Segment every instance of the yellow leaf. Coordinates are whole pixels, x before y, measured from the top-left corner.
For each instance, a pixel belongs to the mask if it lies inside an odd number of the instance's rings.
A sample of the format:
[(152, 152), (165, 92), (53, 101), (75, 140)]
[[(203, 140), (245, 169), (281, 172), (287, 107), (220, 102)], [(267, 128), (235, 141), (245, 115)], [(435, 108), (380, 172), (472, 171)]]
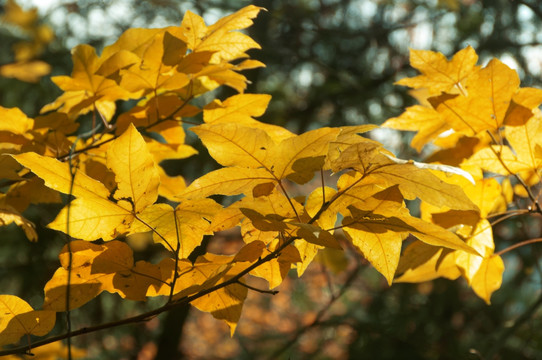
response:
[[(193, 306), (202, 311), (211, 313), (216, 319), (224, 320), (229, 325), (231, 336), (235, 331), (236, 327), (241, 315), (242, 306), (249, 290), (240, 284), (233, 283), (196, 299), (191, 302)], [(200, 257), (196, 262), (195, 266), (202, 265), (209, 263), (211, 267), (200, 266), (198, 269), (207, 279), (212, 278), (215, 270), (213, 269), (220, 260), (225, 261), (231, 261), (232, 257), (220, 257), (209, 254), (204, 257)], [(246, 264), (242, 266), (232, 266), (225, 274), (220, 276), (220, 279), (217, 284), (227, 281), (246, 268)]]
[(121, 297), (133, 300), (145, 300), (147, 291), (150, 286), (157, 288), (161, 285), (160, 281), (161, 275), (159, 268), (155, 265), (141, 261), (135, 264), (131, 248), (126, 244), (119, 241), (113, 241), (102, 245), (98, 245), (83, 241), (72, 241), (70, 245), (72, 256), (71, 266), (70, 285), (68, 291), (68, 270), (70, 263), (70, 259), (67, 245), (63, 248), (59, 256), (62, 267), (57, 270), (50, 281), (45, 285), (45, 297), (44, 308), (59, 311), (66, 311), (67, 290), (70, 294), (69, 299), (70, 309), (80, 307), (97, 296), (103, 291), (118, 293)]
[(0, 318), (0, 346), (17, 343), (20, 338), (25, 335), (30, 335), (43, 336), (49, 333), (53, 328), (56, 320), (56, 316), (55, 312), (46, 310), (36, 311), (27, 303), (23, 300), (16, 296), (10, 295), (0, 295), (0, 314), (3, 314)]
[(497, 59), (493, 59), (486, 67), (470, 76), (467, 83), (467, 94), (455, 96), (443, 95), (437, 98), (431, 98), (430, 101), (435, 109), (441, 114), (450, 127), (459, 132), (472, 136), (487, 130), (497, 131), (503, 124), (505, 117), (513, 96), (518, 90), (520, 82), (518, 74)]
[(461, 274), (455, 262), (455, 253), (448, 250), (428, 245), (420, 241), (415, 241), (408, 246), (401, 257), (397, 271), (401, 275), (393, 281), (397, 283), (404, 282), (410, 283), (413, 282), (422, 282), (431, 280), (442, 277), (452, 280), (457, 279)]
[(295, 240), (294, 245), (298, 250), (301, 258), (301, 262), (297, 264), (297, 271), (298, 277), (301, 277), (316, 256), (319, 250), (325, 247), (318, 245), (305, 241), (301, 240)]
[(464, 82), (471, 73), (476, 70), (476, 64), (478, 57), (476, 53), (472, 47), (468, 46), (454, 55), (452, 60), (448, 61), (442, 53), (425, 50), (410, 50), (410, 62), (411, 66), (419, 70), (422, 74), (413, 78), (407, 78), (399, 80), (396, 84), (408, 86), (414, 88), (428, 88), (432, 94), (438, 94), (442, 92), (457, 92), (464, 84)]
[(490, 304), (490, 300), (492, 293), (500, 288), (502, 283), (502, 275), (504, 271), (504, 264), (501, 257), (497, 255), (493, 255), (483, 259), (477, 272), (472, 279), (471, 285), (475, 293), (481, 298), (485, 300), (488, 305)]
[(267, 168), (271, 168), (277, 179), (282, 179), (287, 178), (299, 184), (303, 184), (309, 181), (314, 176), (314, 172), (323, 168), (325, 162), (325, 158), (328, 153), (330, 142), (334, 140), (341, 131), (339, 128), (320, 128), (297, 136), (288, 138), (284, 140), (274, 149), (270, 158), (266, 159)]
[[(11, 206), (0, 203), (0, 226), (5, 226), (14, 223), (18, 226), (22, 228), (26, 236), (30, 241), (34, 242), (38, 240), (38, 237), (33, 223), (26, 219), (15, 209)], [(4, 200), (1, 197), (0, 200)]]
[(471, 254), (464, 252), (458, 253), (456, 257), (456, 263), (462, 272), (463, 276), (467, 279), (468, 283), (472, 284), (473, 278), (478, 271), (484, 259), (492, 255), (494, 250), (494, 245), (492, 229), (488, 220), (482, 219), (474, 228), (466, 227), (463, 228), (458, 232), (467, 239), (467, 244), (476, 250), (480, 254), (478, 255)]
[[(277, 258), (275, 258), (257, 267), (250, 272), (251, 275), (262, 278), (268, 281), (269, 285), (269, 289), (275, 288), (281, 284), (291, 268), (292, 263), (301, 262), (301, 258), (298, 250), (293, 246), (287, 246)], [(270, 250), (266, 249), (262, 256), (264, 257), (269, 254)]]
[[(70, 203), (70, 235), (76, 238), (88, 240), (95, 240), (99, 238), (110, 240), (117, 235), (116, 228), (131, 221), (132, 214), (130, 204), (125, 201), (116, 203), (109, 199), (109, 190), (101, 183), (91, 178), (80, 171), (76, 172), (72, 189), (70, 185), (72, 181), (69, 165), (48, 157), (44, 157), (34, 153), (26, 153), (12, 156), (19, 162), (45, 181), (46, 186), (66, 194), (71, 193), (77, 198)], [(67, 207), (65, 207), (53, 222), (48, 225), (52, 229), (66, 232)]]
[(240, 124), (250, 127), (262, 129), (272, 138), (274, 142), (278, 143), (287, 138), (295, 136), (294, 134), (282, 127), (274, 125), (262, 123), (252, 118), (258, 117), (264, 114), (270, 100), (271, 96), (263, 94), (238, 94), (228, 98), (223, 102), (216, 100), (205, 107), (203, 114), (205, 123), (228, 123), (228, 122)]
[(15, 134), (26, 136), (31, 136), (27, 133), (34, 127), (34, 120), (28, 117), (18, 108), (5, 108), (0, 106), (0, 131), (4, 131), (9, 132)]
[[(314, 190), (309, 196), (306, 201), (305, 205), (305, 209), (308, 215), (311, 217), (315, 216), (322, 207), (324, 203), (328, 201), (334, 197), (337, 192), (338, 191), (334, 189), (329, 187), (319, 187)], [(334, 228), (337, 220), (337, 213), (328, 207), (328, 208), (320, 214), (316, 221), (316, 223), (320, 225), (321, 228), (326, 230)]]
[(401, 194), (395, 186), (376, 194), (372, 197), (359, 201), (348, 207), (351, 215), (344, 218), (342, 223), (344, 231), (353, 243), (376, 269), (384, 275), (390, 285), (399, 261), (399, 256), (402, 242), (409, 233), (415, 236), (427, 244), (465, 250), (471, 253), (476, 253), (469, 246), (452, 233), (438, 226), (413, 217), (408, 214), (408, 210), (403, 206)]
[[(160, 90), (176, 90), (181, 89), (189, 84), (191, 78), (186, 74), (175, 70), (174, 66), (180, 62), (186, 51), (186, 45), (183, 40), (178, 38), (166, 30), (155, 35), (152, 41), (147, 46), (141, 56), (141, 60), (126, 67), (121, 69), (119, 73), (120, 77), (120, 81), (119, 85), (130, 92), (138, 94), (138, 97), (153, 94)], [(125, 62), (133, 62), (130, 60), (125, 60)]]
[(51, 71), (51, 66), (43, 61), (35, 60), (30, 61), (13, 63), (0, 66), (0, 76), (11, 78), (15, 78), (22, 81), (33, 83), (37, 83), (40, 79), (42, 77), (50, 73)]
[(542, 116), (538, 115), (530, 118), (525, 124), (518, 126), (505, 126), (505, 136), (516, 154), (518, 161), (527, 164), (529, 168), (529, 170), (535, 173), (542, 168), (542, 158), (537, 155), (537, 147), (542, 146)]
[(232, 30), (240, 30), (248, 27), (253, 24), (252, 19), (256, 17), (259, 12), (262, 8), (253, 5), (249, 5), (230, 15), (222, 18), (212, 25), (206, 28), (201, 18), (195, 14), (187, 12), (183, 21), (182, 27), (185, 29), (185, 34), (189, 39), (189, 46), (194, 52), (209, 51), (213, 52), (210, 62), (215, 63), (246, 57), (245, 51), (254, 48), (260, 48), (260, 46), (249, 37), (239, 32)]
[(542, 89), (532, 88), (520, 88), (513, 96), (505, 117), (504, 124), (507, 126), (520, 126), (525, 124), (533, 115), (534, 111), (536, 111), (542, 102)]
[(176, 252), (178, 247), (179, 258), (187, 258), (192, 252), (201, 242), (203, 235), (212, 234), (210, 228), (210, 224), (214, 216), (222, 207), (211, 199), (198, 199), (196, 200), (187, 200), (182, 202), (174, 209), (170, 206), (166, 204), (156, 204), (145, 209), (137, 218), (140, 221), (134, 221), (130, 230), (131, 233), (143, 232), (149, 231), (149, 225), (153, 230), (153, 235), (155, 243), (161, 243), (166, 249)]
[(527, 153), (527, 159), (523, 158), (518, 158), (508, 146), (492, 145), (493, 146), (483, 148), (467, 160), (465, 164), (467, 166), (476, 166), (486, 171), (507, 176), (524, 171), (532, 170), (532, 162)]
[(232, 123), (220, 124), (204, 124), (191, 128), (200, 138), (209, 151), (210, 155), (219, 163), (224, 166), (236, 166), (254, 168), (264, 167), (270, 150), (276, 145), (266, 132), (260, 129), (247, 127), (243, 125)]
[(207, 27), (202, 17), (188, 10), (185, 14), (182, 21), (181, 25), (180, 25), (187, 40), (188, 48), (192, 50), (195, 50), (205, 35), (207, 31)]
[(76, 117), (96, 109), (107, 121), (113, 117), (115, 110), (115, 100), (128, 100), (132, 95), (128, 92), (120, 87), (112, 80), (96, 74), (101, 64), (101, 60), (97, 56), (94, 49), (88, 45), (79, 45), (72, 50), (73, 69), (71, 77), (67, 76), (56, 76), (52, 78), (53, 82), (63, 90), (64, 94), (51, 103), (42, 108), (41, 112), (45, 112), (51, 110), (60, 109), (71, 117)]
[[(399, 223), (385, 222), (384, 217), (371, 217), (366, 215), (364, 221), (357, 221), (350, 217), (345, 217), (343, 221), (344, 231), (347, 237), (361, 253), (386, 279), (389, 285), (391, 285), (399, 260), (400, 252), (403, 240), (408, 236), (404, 225)], [(397, 225), (399, 230), (398, 232), (393, 230)]]
[(387, 127), (402, 130), (417, 131), (417, 134), (413, 137), (410, 145), (419, 152), (420, 152), (424, 145), (428, 143), (442, 133), (450, 128), (439, 113), (433, 109), (425, 106), (416, 105), (407, 108), (399, 117), (391, 118), (382, 124), (382, 127)]
[(188, 199), (201, 198), (218, 194), (224, 195), (251, 194), (254, 187), (260, 184), (276, 182), (276, 179), (265, 169), (253, 169), (242, 167), (232, 166), (212, 171), (195, 180), (185, 189), (178, 195), (178, 199)]
[(107, 152), (107, 167), (114, 172), (118, 188), (114, 194), (114, 197), (119, 200), (128, 198), (132, 200), (133, 210), (137, 213), (141, 212), (144, 208), (154, 203), (158, 196), (158, 189), (160, 178), (158, 171), (142, 137), (133, 125), (129, 125), (131, 126), (118, 138), (109, 145)]

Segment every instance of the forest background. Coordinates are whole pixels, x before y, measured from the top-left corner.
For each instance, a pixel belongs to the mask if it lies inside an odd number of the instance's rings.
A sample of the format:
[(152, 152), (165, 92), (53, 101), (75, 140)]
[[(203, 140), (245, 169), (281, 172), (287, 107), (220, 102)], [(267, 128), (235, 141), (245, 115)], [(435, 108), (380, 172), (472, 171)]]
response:
[[(477, 359), (496, 354), (501, 358), (530, 359), (542, 358), (542, 334), (540, 327), (541, 284), (540, 249), (536, 244), (508, 254), (504, 259), (507, 271), (501, 289), (493, 295), (490, 306), (474, 295), (465, 282), (439, 279), (429, 283), (388, 285), (382, 276), (351, 254), (348, 263), (331, 271), (314, 262), (301, 280), (293, 274), (282, 284), (277, 295), (249, 294), (236, 335), (232, 339), (225, 324), (187, 307), (174, 310), (140, 325), (117, 328), (73, 339), (74, 346), (87, 350), (89, 358), (111, 359), (152, 358), (243, 358), (280, 355), (286, 358), (325, 358), (394, 359), (400, 354), (402, 359), (467, 358)], [(446, 0), (434, 1), (389, 0), (295, 1), (252, 1), (265, 9), (247, 32), (263, 49), (250, 51), (251, 57), (265, 63), (266, 67), (245, 72), (251, 82), (245, 92), (272, 94), (272, 102), (260, 120), (282, 126), (297, 133), (325, 126), (381, 124), (414, 103), (406, 88), (394, 85), (397, 80), (416, 74), (409, 64), (409, 48), (435, 50), (450, 56), (469, 45), (476, 49), (482, 64), (495, 57), (517, 70), (523, 86), (541, 87), (542, 51), (542, 5), (533, 0), (507, 1)], [(51, 75), (68, 74), (72, 68), (70, 49), (77, 44), (88, 43), (99, 50), (112, 42), (127, 28), (178, 25), (187, 9), (199, 14), (209, 23), (248, 4), (243, 1), (96, 1), (52, 3), (39, 9), (39, 23), (48, 26), (52, 31), (42, 30), (42, 45), (33, 56), (51, 65)], [(0, 288), (3, 293), (14, 293), (32, 303), (43, 296), (40, 290), (59, 264), (57, 256), (64, 241), (50, 230), (38, 227), (40, 242), (29, 243), (17, 227), (0, 227)], [(41, 107), (55, 99), (61, 92), (48, 78), (32, 83), (0, 77), (0, 106), (19, 107), (31, 116), (38, 114)], [(103, 294), (79, 315), (97, 321), (125, 317), (142, 311), (146, 304), (124, 302), (115, 295)], [(195, 178), (216, 168), (199, 141), (189, 138), (199, 155), (168, 163), (168, 174)], [(540, 236), (541, 222), (520, 217), (493, 229), (497, 244)], [(423, 160), (424, 153), (419, 154), (408, 145), (414, 135), (380, 128), (370, 134), (401, 158)], [(0, 64), (11, 63), (16, 55), (13, 45), (29, 37), (4, 21), (0, 30)], [(212, 245), (224, 249), (240, 241), (234, 232), (214, 240)], [(39, 224), (46, 224), (51, 216), (31, 208), (29, 218)], [(233, 89), (222, 88), (211, 95), (221, 98), (233, 95)], [(20, 2), (28, 10), (32, 2)]]

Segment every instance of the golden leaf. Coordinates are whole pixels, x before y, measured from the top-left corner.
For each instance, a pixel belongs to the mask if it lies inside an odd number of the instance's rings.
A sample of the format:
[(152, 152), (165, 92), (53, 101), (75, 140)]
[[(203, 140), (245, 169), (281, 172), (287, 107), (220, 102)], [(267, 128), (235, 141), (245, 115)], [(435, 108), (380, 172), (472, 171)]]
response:
[(0, 346), (16, 343), (24, 335), (30, 335), (43, 336), (49, 333), (53, 328), (56, 321), (56, 316), (55, 312), (46, 310), (35, 311), (28, 303), (16, 296), (10, 295), (0, 295), (0, 314), (3, 314), (0, 318)]
[(410, 62), (411, 66), (419, 70), (422, 74), (413, 78), (407, 78), (399, 80), (396, 84), (408, 86), (414, 88), (428, 88), (432, 94), (437, 94), (444, 92), (458, 91), (462, 87), (464, 82), (471, 73), (476, 70), (476, 64), (478, 57), (476, 53), (472, 47), (468, 46), (454, 55), (452, 60), (448, 61), (442, 53), (425, 50), (410, 50)]
[(169, 204), (156, 204), (147, 208), (137, 217), (139, 221), (135, 221), (130, 229), (130, 233), (146, 232), (152, 229), (155, 243), (161, 243), (166, 249), (176, 252), (178, 247), (179, 258), (187, 258), (192, 252), (201, 242), (203, 235), (212, 234), (210, 228), (210, 224), (215, 215), (222, 207), (214, 201), (210, 199), (198, 199), (196, 200), (186, 200), (182, 202), (174, 209)]
[(471, 285), (475, 293), (481, 298), (485, 300), (488, 305), (490, 305), (490, 300), (492, 293), (501, 287), (502, 281), (502, 275), (505, 268), (501, 257), (497, 255), (493, 255), (483, 259), (477, 272), (472, 279)]
[(136, 213), (140, 212), (146, 207), (154, 203), (158, 196), (158, 189), (160, 178), (159, 173), (142, 137), (133, 125), (131, 124), (127, 130), (118, 138), (110, 144), (106, 152), (107, 158), (107, 167), (114, 172), (118, 188), (114, 193), (114, 197), (118, 200), (129, 198), (133, 204), (133, 209)]
[(232, 166), (212, 171), (195, 180), (185, 189), (178, 195), (178, 199), (189, 199), (200, 198), (218, 194), (224, 195), (251, 194), (254, 187), (258, 185), (277, 181), (266, 169), (254, 169), (243, 167)]
[(101, 64), (101, 60), (97, 56), (94, 48), (88, 45), (79, 45), (72, 50), (73, 69), (71, 77), (67, 76), (58, 76), (52, 77), (53, 82), (65, 92), (52, 103), (45, 106), (41, 109), (41, 112), (58, 109), (66, 113), (71, 117), (76, 117), (96, 109), (106, 120), (110, 120), (114, 114), (116, 106), (114, 102), (118, 100), (131, 98), (131, 94), (120, 87), (112, 80), (96, 74)]

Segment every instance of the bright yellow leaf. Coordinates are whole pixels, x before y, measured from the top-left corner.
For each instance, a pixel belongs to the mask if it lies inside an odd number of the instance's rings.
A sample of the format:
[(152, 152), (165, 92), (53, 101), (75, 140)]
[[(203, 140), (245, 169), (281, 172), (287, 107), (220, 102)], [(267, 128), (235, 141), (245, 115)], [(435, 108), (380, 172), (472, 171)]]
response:
[(67, 76), (56, 76), (52, 78), (53, 82), (65, 92), (53, 102), (43, 107), (41, 112), (58, 109), (66, 113), (71, 117), (76, 117), (94, 110), (97, 110), (106, 120), (110, 120), (113, 116), (116, 108), (115, 103), (116, 100), (126, 100), (131, 98), (131, 94), (117, 85), (115, 81), (96, 74), (101, 64), (101, 60), (97, 56), (94, 48), (88, 45), (79, 45), (72, 50), (73, 69), (71, 77)]
[(502, 275), (505, 268), (501, 257), (497, 255), (493, 255), (489, 257), (484, 258), (477, 272), (472, 279), (471, 285), (475, 293), (481, 298), (485, 300), (488, 305), (490, 305), (490, 300), (492, 293), (500, 288), (502, 283)]
[(476, 64), (478, 57), (475, 51), (472, 47), (468, 46), (454, 55), (452, 60), (448, 61), (442, 53), (425, 50), (410, 50), (410, 65), (418, 70), (423, 74), (412, 78), (405, 78), (400, 80), (396, 84), (408, 86), (414, 88), (428, 88), (432, 94), (438, 94), (442, 92), (452, 92), (456, 93), (461, 90), (467, 77), (476, 69)]
[(416, 105), (407, 108), (399, 117), (389, 119), (381, 126), (402, 130), (417, 131), (417, 134), (413, 138), (410, 145), (419, 152), (420, 152), (424, 145), (425, 145), (434, 139), (439, 135), (450, 128), (450, 125), (446, 123), (440, 114), (432, 108), (420, 105)]
[(28, 303), (16, 296), (10, 295), (0, 295), (0, 314), (3, 314), (0, 318), (0, 346), (17, 343), (22, 336), (31, 336), (29, 335), (43, 336), (49, 333), (53, 328), (56, 321), (56, 313), (48, 310), (35, 311)]
[(119, 138), (118, 138), (109, 145), (107, 152), (107, 167), (115, 173), (116, 180), (118, 188), (114, 193), (114, 197), (119, 200), (130, 198), (133, 205), (133, 209), (136, 213), (140, 212), (146, 207), (154, 203), (158, 196), (158, 189), (160, 177), (152, 157), (149, 152), (143, 138), (132, 124)]
[(218, 194), (231, 196), (245, 193), (251, 195), (254, 187), (260, 184), (271, 183), (276, 185), (276, 179), (265, 169), (255, 169), (233, 166), (212, 171), (195, 180), (185, 189), (178, 195), (178, 199), (189, 199), (200, 198)]
[(496, 59), (492, 59), (489, 64), (469, 77), (466, 88), (466, 94), (451, 96), (446, 94), (439, 97), (430, 99), (433, 106), (443, 117), (450, 127), (459, 132), (472, 136), (487, 130), (497, 131), (503, 125), (507, 111), (514, 95), (518, 91), (520, 82), (518, 73)]
[(254, 168), (265, 167), (265, 163), (268, 163), (267, 159), (271, 150), (275, 146), (274, 142), (264, 130), (248, 127), (234, 123), (220, 124), (204, 124), (191, 128), (200, 138), (209, 151), (210, 155), (219, 163), (224, 166), (236, 166)]
[(174, 210), (170, 205), (164, 204), (156, 204), (145, 209), (137, 218), (132, 225), (130, 232), (133, 233), (150, 231), (149, 226), (153, 229), (153, 235), (155, 243), (160, 243), (167, 249), (175, 253), (178, 249), (179, 259), (187, 258), (200, 243), (204, 235), (212, 234), (210, 228), (210, 224), (216, 214), (222, 207), (214, 201), (210, 199), (199, 199), (195, 200), (188, 200), (182, 201)]

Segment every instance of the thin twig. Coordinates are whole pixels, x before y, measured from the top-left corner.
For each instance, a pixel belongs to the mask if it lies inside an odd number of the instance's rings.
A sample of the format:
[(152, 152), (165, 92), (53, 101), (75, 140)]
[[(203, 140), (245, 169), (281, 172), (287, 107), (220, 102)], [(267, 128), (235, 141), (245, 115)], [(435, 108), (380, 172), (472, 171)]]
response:
[(542, 242), (542, 238), (534, 238), (536, 239), (532, 239), (520, 242), (515, 244), (496, 253), (493, 255), (497, 255), (500, 256), (508, 252), (520, 247), (535, 243)]
[(270, 360), (279, 358), (279, 356), (285, 352), (289, 348), (296, 343), (300, 336), (310, 329), (320, 324), (321, 320), (333, 304), (344, 294), (358, 274), (361, 268), (362, 267), (358, 265), (349, 275), (344, 284), (341, 288), (339, 292), (336, 296), (332, 296), (328, 302), (318, 313), (313, 321), (305, 326), (297, 330), (293, 336), (282, 346), (273, 353), (269, 358)]
[(237, 281), (236, 284), (240, 285), (247, 288), (248, 289), (261, 293), (275, 295), (279, 293), (279, 291), (275, 290), (265, 290), (257, 288), (256, 288), (245, 283), (240, 281)]

